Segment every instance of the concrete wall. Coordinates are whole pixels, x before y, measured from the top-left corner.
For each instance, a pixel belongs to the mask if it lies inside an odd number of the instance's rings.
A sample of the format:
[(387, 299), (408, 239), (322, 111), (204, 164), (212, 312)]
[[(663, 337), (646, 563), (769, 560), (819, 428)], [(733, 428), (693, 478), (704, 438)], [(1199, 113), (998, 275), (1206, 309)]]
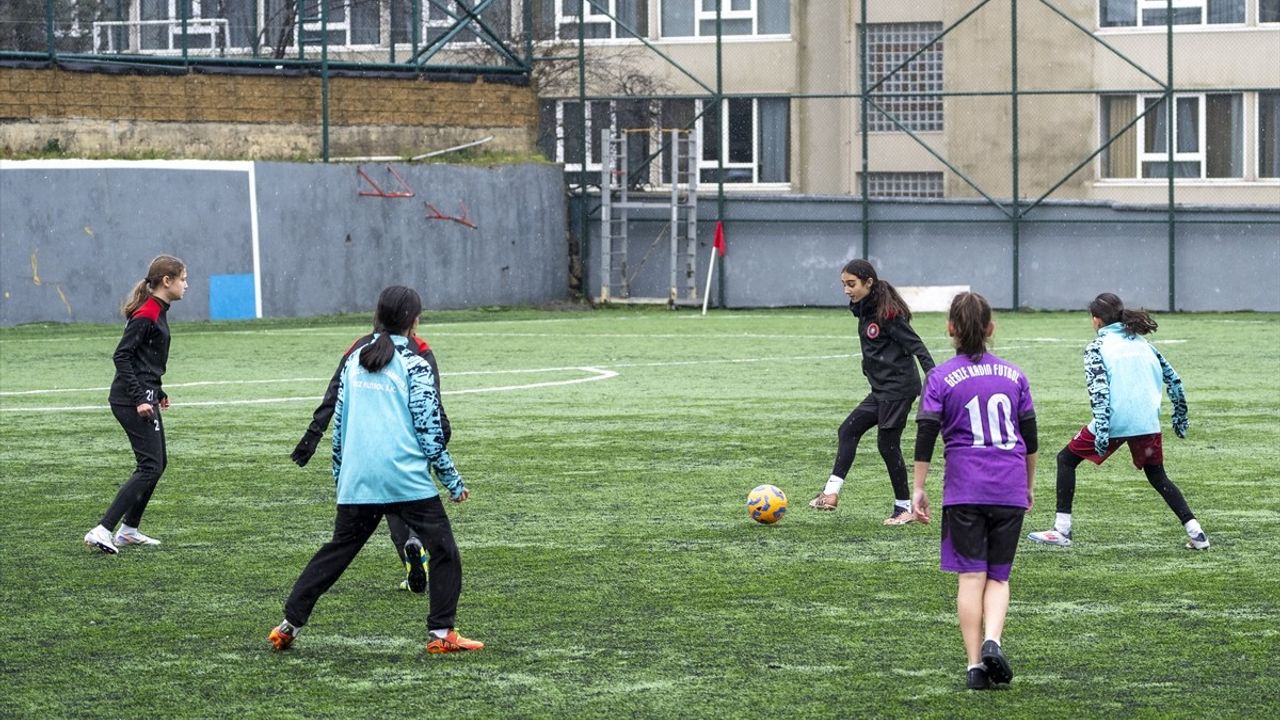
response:
[[(480, 168), (438, 165), (394, 167), (417, 196), (397, 199), (358, 196), (372, 187), (358, 178), (356, 165), (317, 165), (277, 163), (32, 161), (0, 163), (0, 326), (42, 321), (110, 322), (119, 320), (118, 306), (155, 254), (174, 253), (188, 263), (191, 288), (174, 315), (185, 320), (254, 316), (256, 283), (263, 317), (291, 317), (370, 310), (381, 286), (404, 283), (419, 289), (428, 308), (542, 304), (568, 299), (568, 264), (562, 174), (557, 166), (533, 165)], [(385, 191), (402, 189), (384, 164), (359, 166)], [(477, 230), (452, 221), (426, 219), (428, 201), (443, 213), (467, 218)], [(253, 206), (256, 197), (256, 256)]]
[[(1169, 247), (1165, 208), (1070, 202), (1037, 207), (1019, 229), (1017, 307), (1041, 309), (1080, 309), (1100, 291), (1116, 292), (1130, 305), (1169, 310)], [(858, 198), (788, 197), (727, 199), (725, 210), (728, 253), (724, 263), (725, 302), (729, 307), (836, 306), (845, 304), (837, 276), (844, 262), (863, 255)], [(1014, 245), (1008, 218), (989, 205), (961, 200), (930, 203), (878, 203), (873, 206), (869, 257), (884, 278), (900, 286), (969, 285), (1000, 308), (1014, 307)], [(1174, 249), (1175, 309), (1191, 311), (1230, 310), (1280, 311), (1280, 206), (1247, 210), (1178, 208)], [(641, 267), (641, 261), (656, 234), (665, 231), (668, 211), (631, 211), (629, 263), (636, 269), (633, 296), (668, 297), (669, 257), (665, 240)], [(714, 227), (715, 203), (703, 202), (700, 208), (697, 302), (701, 302)], [(586, 286), (591, 297), (599, 297), (599, 217), (592, 217)], [(718, 300), (718, 279), (712, 284), (712, 300)]]

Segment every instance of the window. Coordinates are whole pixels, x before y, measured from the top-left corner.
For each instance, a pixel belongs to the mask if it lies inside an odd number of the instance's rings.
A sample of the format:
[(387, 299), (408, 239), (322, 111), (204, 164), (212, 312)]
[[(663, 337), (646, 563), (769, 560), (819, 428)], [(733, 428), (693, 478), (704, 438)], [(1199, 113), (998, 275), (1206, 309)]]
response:
[[(871, 172), (866, 175), (868, 182), (867, 191), (868, 197), (881, 198), (944, 198), (943, 172)], [(859, 182), (858, 193), (861, 194), (861, 180), (864, 174), (858, 173)]]
[(706, 109), (698, 124), (701, 142), (700, 181), (712, 183), (786, 183), (789, 178), (788, 158), (789, 144), (789, 100), (768, 98), (730, 98)]
[[(761, 35), (787, 35), (790, 31), (790, 0), (721, 0), (720, 23), (721, 34), (726, 36)], [(661, 28), (663, 37), (716, 37), (716, 0), (662, 0), (661, 5)]]
[(1262, 92), (1258, 94), (1259, 109), (1258, 116), (1258, 177), (1263, 178), (1280, 178), (1280, 90)]
[[(922, 94), (943, 91), (943, 44), (940, 39), (908, 64), (893, 74), (871, 94), (874, 101), (908, 129), (917, 132), (937, 132), (943, 130), (943, 104), (941, 96)], [(868, 24), (866, 28), (868, 69), (867, 74), (869, 86), (873, 86), (913, 54), (942, 33), (942, 23), (902, 23), (898, 24)], [(872, 108), (869, 115), (869, 131), (876, 132), (898, 131), (898, 127), (888, 116)]]
[(701, 150), (699, 166), (701, 182), (743, 184), (789, 183), (789, 100), (769, 98), (727, 98), (697, 119), (705, 101), (692, 99), (591, 101), (586, 126), (587, 163), (583, 167), (583, 120), (581, 103), (572, 100), (544, 101), (541, 106), (539, 147), (547, 157), (563, 164), (572, 184), (598, 185), (601, 168), (601, 129), (625, 132), (631, 185), (648, 185), (655, 177), (665, 184), (671, 183), (670, 151), (650, 163), (647, 156), (672, 136), (663, 130), (692, 127), (698, 135)]
[(1259, 0), (1259, 23), (1280, 23), (1280, 0)]
[(1238, 93), (1174, 95), (1172, 116), (1173, 157), (1170, 165), (1168, 148), (1170, 121), (1168, 104), (1163, 96), (1103, 96), (1101, 109), (1103, 142), (1134, 120), (1138, 107), (1147, 112), (1142, 119), (1115, 141), (1102, 155), (1102, 177), (1107, 178), (1182, 178), (1243, 178), (1243, 126), (1242, 95)]
[(624, 39), (636, 37), (627, 28), (644, 37), (648, 35), (648, 0), (553, 0), (529, 0), (534, 2), (534, 18), (535, 40), (578, 40), (579, 15), (582, 15), (583, 35), (585, 40)]
[[(419, 35), (424, 45), (434, 42), (446, 34), (475, 7), (477, 0), (419, 0), (419, 8), (423, 16), (423, 27)], [(450, 44), (461, 43), (481, 43), (480, 21), (501, 39), (508, 39), (510, 24), (510, 3), (497, 0), (479, 13), (479, 21), (473, 20), (450, 38)], [(413, 0), (397, 0), (406, 19), (412, 20)], [(400, 26), (394, 29), (397, 42), (411, 42), (412, 38)], [(408, 26), (403, 21), (401, 26)]]
[[(372, 3), (365, 0), (302, 0), (298, 21), (301, 25), (300, 40), (303, 45), (319, 45), (326, 41), (331, 46), (376, 45), (380, 43), (380, 9), (377, 3)], [(326, 4), (325, 22), (321, 22), (322, 1)]]
[[(1166, 0), (1099, 0), (1099, 22), (1101, 27), (1164, 27), (1168, 24), (1169, 4)], [(1245, 0), (1172, 0), (1172, 25), (1243, 24), (1245, 20)], [(1264, 5), (1271, 0), (1260, 0)]]

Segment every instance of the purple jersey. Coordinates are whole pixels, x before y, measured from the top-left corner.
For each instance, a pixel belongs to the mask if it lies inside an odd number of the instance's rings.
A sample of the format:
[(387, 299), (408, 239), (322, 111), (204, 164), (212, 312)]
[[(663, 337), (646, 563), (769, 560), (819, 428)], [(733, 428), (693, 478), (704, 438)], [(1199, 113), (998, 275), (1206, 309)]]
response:
[(1035, 415), (1028, 381), (1020, 368), (987, 352), (977, 364), (965, 355), (958, 355), (929, 372), (917, 417), (933, 417), (939, 421), (945, 456), (943, 505), (978, 504), (1027, 507), (1026, 445), (1019, 430), (1019, 421)]

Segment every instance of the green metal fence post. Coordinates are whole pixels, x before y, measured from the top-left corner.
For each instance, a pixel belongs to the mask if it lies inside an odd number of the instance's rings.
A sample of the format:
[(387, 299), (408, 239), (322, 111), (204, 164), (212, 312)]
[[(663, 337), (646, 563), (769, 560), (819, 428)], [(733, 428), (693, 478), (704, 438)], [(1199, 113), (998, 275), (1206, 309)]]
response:
[(188, 65), (188, 47), (189, 11), (189, 0), (179, 0), (180, 11), (181, 33), (181, 55), (184, 68)]
[(1012, 305), (1014, 310), (1020, 309), (1020, 175), (1019, 117), (1018, 27), (1017, 0), (1010, 0), (1011, 14), (1011, 152), (1011, 195), (1012, 282)]
[(322, 41), (321, 46), (322, 118), (322, 157), (324, 162), (328, 163), (330, 159), (330, 126), (329, 103), (328, 33), (327, 25), (328, 9), (328, 0), (321, 0), (320, 24)]
[(45, 16), (46, 24), (46, 34), (48, 55), (51, 62), (56, 60), (56, 52), (54, 21), (54, 0), (46, 0)]
[(862, 240), (861, 257), (866, 260), (869, 256), (870, 231), (869, 218), (869, 141), (868, 126), (869, 122), (868, 89), (868, 61), (869, 55), (867, 35), (867, 0), (861, 0), (861, 15), (858, 33), (859, 40), (860, 113), (861, 167), (860, 189), (861, 201), (861, 228)]
[(1175, 193), (1174, 150), (1175, 104), (1174, 95), (1173, 0), (1166, 0), (1166, 42), (1167, 64), (1167, 85), (1165, 97), (1167, 131), (1166, 135), (1167, 149), (1167, 185), (1168, 191), (1167, 212), (1168, 234), (1168, 311), (1176, 311), (1175, 274)]
[[(579, 180), (579, 229), (580, 233), (579, 254), (581, 278), (584, 295), (589, 299), (588, 273), (589, 261), (589, 236), (586, 181), (588, 161), (588, 129), (589, 113), (587, 102), (585, 67), (585, 2), (579, 5), (577, 35), (578, 33), (578, 79), (579, 99), (582, 116), (582, 128), (580, 141), (581, 161)], [(607, 287), (610, 278), (601, 277), (602, 287)], [(601, 193), (608, 192), (608, 188), (602, 186)]]
[(396, 63), (395, 54), (395, 36), (394, 29), (397, 17), (397, 0), (389, 0), (389, 13), (390, 15), (388, 25), (388, 41), (389, 51), (388, 62), (392, 64)]
[[(730, 121), (723, 97), (722, 22), (722, 8), (723, 0), (716, 0), (716, 86), (715, 101), (722, 129)], [(719, 143), (720, 155), (718, 162), (720, 169), (717, 187), (717, 222), (724, 222), (725, 196), (724, 188), (726, 172), (724, 166), (728, 156), (728, 147), (723, 142)], [(727, 255), (720, 259), (720, 266), (717, 278), (718, 306), (722, 308), (726, 307), (725, 295)]]

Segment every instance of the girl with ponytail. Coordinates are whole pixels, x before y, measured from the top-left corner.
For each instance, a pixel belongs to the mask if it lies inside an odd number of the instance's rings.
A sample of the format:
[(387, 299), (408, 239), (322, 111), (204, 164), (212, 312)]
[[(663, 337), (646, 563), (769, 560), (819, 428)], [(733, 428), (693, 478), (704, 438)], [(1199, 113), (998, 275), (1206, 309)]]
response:
[(144, 277), (136, 283), (121, 308), (127, 322), (122, 338), (112, 357), (116, 370), (108, 400), (113, 414), (125, 431), (137, 461), (132, 476), (120, 487), (114, 500), (97, 525), (84, 536), (86, 547), (114, 555), (124, 545), (160, 545), (159, 541), (139, 531), (142, 516), (168, 460), (161, 411), (169, 407), (169, 401), (161, 386), (161, 378), (166, 370), (170, 339), (167, 312), (172, 303), (183, 298), (188, 286), (186, 265), (175, 256), (161, 255), (152, 260)]
[(1097, 336), (1084, 350), (1084, 368), (1093, 417), (1057, 455), (1057, 509), (1053, 530), (1029, 533), (1029, 540), (1064, 547), (1072, 544), (1072, 507), (1076, 482), (1076, 469), (1085, 459), (1099, 465), (1122, 445), (1129, 445), (1133, 462), (1178, 518), (1188, 535), (1187, 550), (1205, 550), (1211, 544), (1177, 486), (1169, 478), (1163, 466), (1163, 445), (1160, 416), (1162, 384), (1172, 404), (1172, 428), (1177, 438), (1184, 438), (1188, 428), (1187, 404), (1180, 377), (1160, 352), (1141, 336), (1157, 331), (1158, 325), (1146, 311), (1126, 309), (1118, 295), (1102, 292), (1087, 307)]
[[(332, 539), (315, 554), (294, 585), (284, 608), (284, 621), (269, 632), (268, 641), (276, 650), (288, 650), (307, 621), (319, 597), (338, 580), (385, 516), (397, 516), (415, 534), (405, 544), (404, 553), (412, 559), (408, 581), (413, 589), (429, 588), (428, 654), (482, 649), (484, 644), (461, 636), (453, 626), (462, 582), (460, 556), (435, 480), (447, 488), (452, 502), (462, 503), (470, 497), (445, 445), (438, 391), (433, 369), (411, 341), (423, 306), (417, 292), (408, 287), (394, 286), (384, 289), (378, 298), (372, 342), (353, 351), (342, 368), (334, 413), (332, 467), (337, 489), (337, 514)], [(420, 558), (425, 551), (430, 573), (424, 572)]]
[(857, 259), (846, 264), (841, 273), (841, 282), (852, 313), (858, 320), (858, 332), (862, 357), (862, 371), (872, 391), (848, 416), (838, 430), (838, 444), (834, 466), (825, 487), (809, 504), (812, 509), (827, 511), (835, 510), (844, 480), (852, 466), (861, 437), (873, 427), (878, 427), (877, 445), (890, 477), (895, 499), (893, 512), (884, 522), (888, 525), (903, 525), (914, 521), (906, 467), (900, 447), (901, 436), (913, 403), (922, 390), (916, 362), (926, 374), (935, 366), (927, 348), (910, 325), (911, 313), (905, 301), (891, 284), (879, 278), (874, 267), (867, 260)]
[(951, 301), (947, 327), (957, 353), (928, 375), (917, 416), (914, 476), (914, 513), (921, 523), (932, 519), (925, 485), (937, 437), (943, 436), (945, 462), (941, 524), (941, 570), (958, 574), (957, 612), (968, 661), (967, 688), (981, 690), (1012, 681), (1013, 673), (1000, 645), (1009, 602), (1009, 579), (1025, 513), (1032, 504), (1038, 441), (1035, 413), (1027, 378), (1019, 367), (987, 351), (988, 342), (995, 328), (989, 303), (978, 293), (962, 292)]

